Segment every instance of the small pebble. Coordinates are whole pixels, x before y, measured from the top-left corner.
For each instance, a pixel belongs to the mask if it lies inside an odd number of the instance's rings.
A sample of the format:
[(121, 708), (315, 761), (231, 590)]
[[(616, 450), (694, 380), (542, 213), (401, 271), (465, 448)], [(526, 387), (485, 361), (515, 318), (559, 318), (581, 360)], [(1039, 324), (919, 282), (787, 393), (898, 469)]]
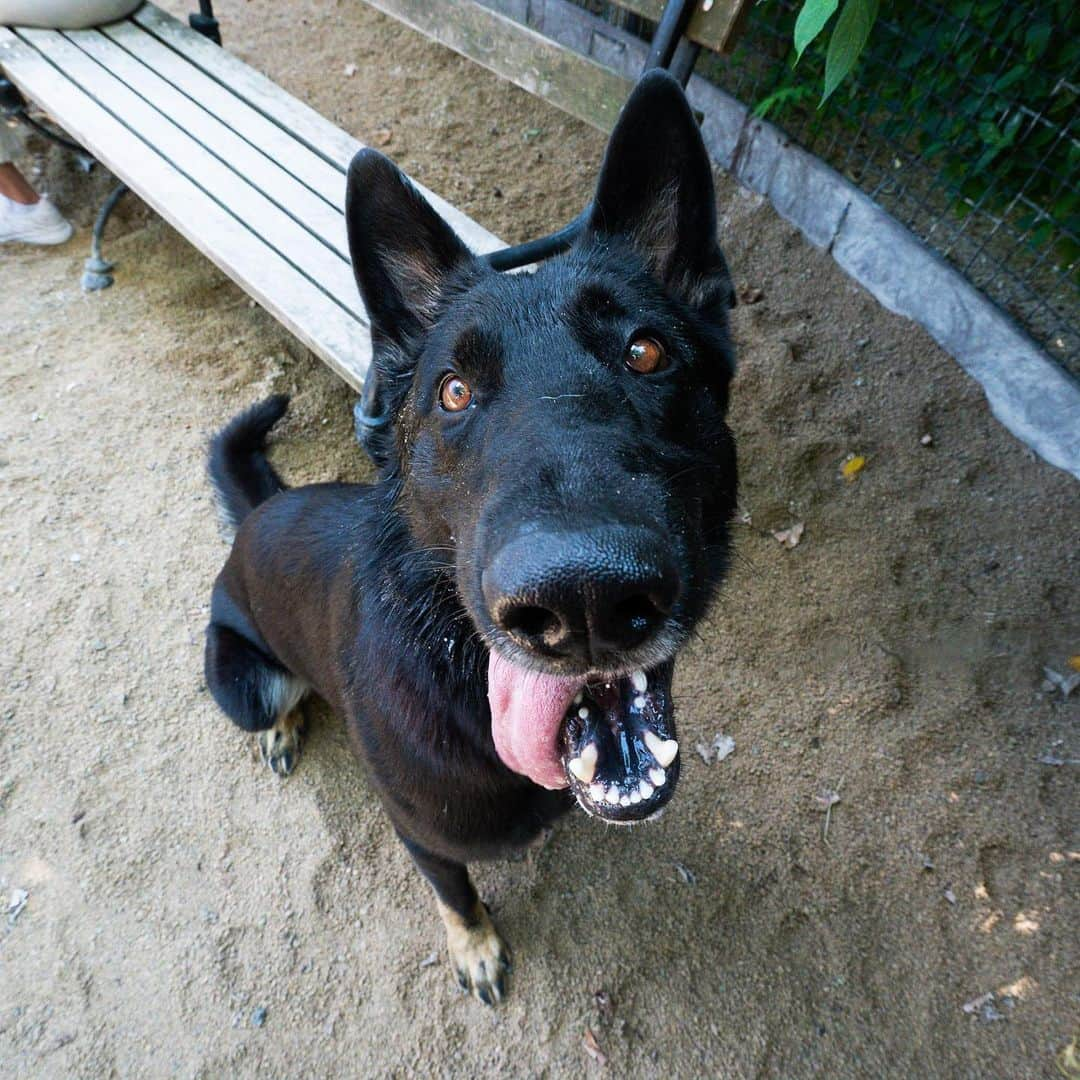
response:
[(925, 447), (930, 447), (933, 443), (933, 438), (930, 433), (926, 433), (921, 436), (920, 440), (920, 444)]
[(257, 1007), (252, 1011), (251, 1018), (252, 1025), (256, 1027), (261, 1027), (265, 1024), (267, 1017), (267, 1009), (264, 1007)]

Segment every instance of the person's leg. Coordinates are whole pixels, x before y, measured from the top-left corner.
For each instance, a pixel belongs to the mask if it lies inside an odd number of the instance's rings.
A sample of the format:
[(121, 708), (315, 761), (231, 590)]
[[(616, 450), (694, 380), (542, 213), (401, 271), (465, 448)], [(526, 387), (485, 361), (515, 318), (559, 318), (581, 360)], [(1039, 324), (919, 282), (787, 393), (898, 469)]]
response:
[(0, 163), (0, 194), (14, 201), (24, 205), (31, 205), (38, 202), (40, 197), (25, 179), (14, 164), (10, 162)]
[(22, 175), (14, 163), (14, 158), (19, 149), (19, 144), (14, 132), (6, 122), (0, 119), (0, 194), (20, 204), (31, 205), (39, 201), (39, 196)]
[(19, 242), (37, 244), (57, 244), (65, 242), (72, 235), (72, 228), (48, 198), (39, 196), (15, 165), (13, 160), (19, 145), (11, 128), (0, 119), (0, 242)]

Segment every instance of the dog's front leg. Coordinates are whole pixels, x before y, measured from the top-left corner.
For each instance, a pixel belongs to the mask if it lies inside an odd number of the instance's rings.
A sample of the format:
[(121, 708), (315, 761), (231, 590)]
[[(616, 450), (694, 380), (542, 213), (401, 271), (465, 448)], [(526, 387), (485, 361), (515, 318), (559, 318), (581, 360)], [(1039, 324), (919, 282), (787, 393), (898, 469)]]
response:
[(452, 967), (459, 984), (489, 1006), (501, 1001), (506, 992), (506, 976), (511, 966), (510, 951), (493, 924), (486, 907), (479, 899), (464, 865), (433, 854), (398, 832), (417, 866), (434, 890), (439, 912), (446, 929), (448, 950)]

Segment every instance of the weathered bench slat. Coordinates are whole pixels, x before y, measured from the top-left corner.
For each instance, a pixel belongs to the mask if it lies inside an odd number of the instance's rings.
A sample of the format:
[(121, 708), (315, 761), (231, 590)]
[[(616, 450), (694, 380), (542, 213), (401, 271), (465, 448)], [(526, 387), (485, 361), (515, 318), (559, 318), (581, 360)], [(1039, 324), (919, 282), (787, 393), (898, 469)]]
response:
[[(740, 22), (750, 7), (746, 0), (720, 0), (707, 6), (704, 2), (697, 4), (688, 24), (685, 36), (690, 40), (712, 50), (723, 53), (730, 52), (740, 27)], [(615, 0), (618, 6), (643, 16), (655, 22), (659, 21), (663, 12), (665, 0)]]
[(312, 233), (347, 263), (349, 254), (342, 212), (302, 184), (259, 150), (252, 146), (204, 108), (184, 95), (109, 38), (94, 30), (83, 30), (64, 35), (155, 108), (188, 133), (229, 168), (243, 177), (283, 211)]
[(263, 195), (255, 186), (233, 171), (165, 115), (161, 114), (102, 66), (57, 31), (21, 29), (16, 33), (68, 74), (101, 105), (142, 140), (145, 146), (154, 150), (240, 220), (348, 312), (361, 309), (350, 265)]
[(179, 53), (129, 19), (99, 28), (101, 32), (227, 126), (238, 135), (264, 152), (298, 180), (317, 193), (340, 212), (344, 207), (344, 187), (340, 169), (261, 113)]
[(62, 117), (64, 129), (94, 152), (110, 170), (136, 190), (166, 220), (266, 308), (353, 387), (360, 389), (370, 361), (370, 338), (364, 315), (344, 310), (285, 259), (116, 118), (36, 48), (0, 26), (0, 65), (22, 92), (56, 117)]
[[(132, 16), (132, 20), (155, 36), (296, 138), (344, 172), (353, 155), (364, 145), (331, 123), (301, 101), (286, 94), (270, 80), (225, 50), (189, 30), (180, 23), (151, 4), (145, 4)], [(501, 240), (444, 199), (414, 181), (416, 186), (473, 250), (481, 253), (496, 250), (505, 245)]]
[(593, 126), (610, 131), (631, 88), (632, 82), (598, 63), (559, 44), (527, 26), (470, 0), (368, 0), (369, 4), (449, 48)]

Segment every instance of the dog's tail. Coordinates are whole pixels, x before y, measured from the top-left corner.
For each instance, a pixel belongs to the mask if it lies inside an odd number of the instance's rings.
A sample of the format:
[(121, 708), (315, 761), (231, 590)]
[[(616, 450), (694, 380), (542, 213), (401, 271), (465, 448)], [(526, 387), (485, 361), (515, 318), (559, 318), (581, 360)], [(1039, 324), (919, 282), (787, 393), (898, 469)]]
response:
[(285, 485), (269, 463), (265, 453), (266, 438), (272, 428), (286, 412), (289, 402), (288, 395), (275, 395), (251, 407), (234, 417), (210, 442), (208, 458), (208, 473), (215, 492), (219, 515), (223, 530), (231, 536), (250, 512), (258, 505), (284, 489)]

